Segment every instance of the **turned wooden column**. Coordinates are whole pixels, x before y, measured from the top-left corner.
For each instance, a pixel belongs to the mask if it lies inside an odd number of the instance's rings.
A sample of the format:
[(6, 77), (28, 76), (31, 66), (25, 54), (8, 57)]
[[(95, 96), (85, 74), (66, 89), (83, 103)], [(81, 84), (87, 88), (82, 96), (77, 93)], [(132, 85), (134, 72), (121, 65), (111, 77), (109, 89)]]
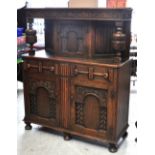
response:
[(121, 62), (122, 60), (122, 54), (126, 49), (126, 36), (123, 32), (123, 23), (121, 22), (116, 22), (115, 24), (116, 28), (116, 32), (113, 33), (112, 40), (112, 45), (113, 49), (116, 54), (116, 59), (115, 57), (116, 62)]
[(36, 30), (33, 30), (33, 19), (31, 18), (29, 19), (28, 20), (28, 26), (25, 32), (26, 34), (26, 43), (30, 44), (30, 49), (29, 53), (30, 55), (34, 55), (35, 54), (35, 50), (33, 48), (33, 44), (37, 42), (37, 39), (36, 32), (37, 34)]

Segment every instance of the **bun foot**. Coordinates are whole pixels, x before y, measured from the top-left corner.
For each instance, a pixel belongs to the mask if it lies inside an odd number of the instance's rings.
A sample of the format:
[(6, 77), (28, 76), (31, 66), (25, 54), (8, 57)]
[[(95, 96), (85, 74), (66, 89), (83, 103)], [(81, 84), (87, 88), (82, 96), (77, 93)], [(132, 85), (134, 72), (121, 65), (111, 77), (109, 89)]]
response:
[(128, 132), (125, 132), (122, 137), (124, 139), (128, 136)]
[(69, 141), (71, 139), (71, 135), (67, 133), (64, 133), (64, 140)]
[(117, 152), (118, 149), (116, 145), (114, 144), (109, 144), (109, 148), (108, 148), (111, 153), (113, 153)]
[(25, 130), (31, 130), (32, 128), (33, 127), (29, 124), (31, 123), (26, 123)]

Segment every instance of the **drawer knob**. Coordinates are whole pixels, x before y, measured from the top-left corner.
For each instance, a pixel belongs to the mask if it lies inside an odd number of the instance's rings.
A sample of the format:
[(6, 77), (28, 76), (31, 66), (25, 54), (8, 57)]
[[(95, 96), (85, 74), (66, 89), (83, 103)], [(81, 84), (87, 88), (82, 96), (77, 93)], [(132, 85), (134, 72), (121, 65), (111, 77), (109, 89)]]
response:
[(74, 74), (77, 75), (78, 75), (78, 71), (79, 72), (77, 68), (74, 69)]
[(29, 64), (25, 64), (24, 67), (25, 71), (27, 69), (34, 68), (38, 68), (38, 66), (37, 65), (33, 65), (28, 63)]
[(27, 68), (30, 68), (32, 66), (29, 64), (27, 64)]
[(108, 73), (104, 73), (103, 76), (106, 80), (108, 77)]
[(75, 99), (74, 98), (73, 94), (72, 96), (71, 94), (71, 100)]
[(55, 68), (53, 65), (50, 69), (51, 73), (52, 72), (56, 69)]

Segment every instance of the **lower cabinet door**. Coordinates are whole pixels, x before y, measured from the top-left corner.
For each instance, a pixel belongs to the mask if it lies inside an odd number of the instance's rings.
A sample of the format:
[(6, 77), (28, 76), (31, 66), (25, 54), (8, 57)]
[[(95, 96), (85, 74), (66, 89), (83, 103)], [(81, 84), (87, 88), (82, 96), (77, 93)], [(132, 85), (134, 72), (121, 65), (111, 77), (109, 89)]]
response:
[(50, 125), (57, 126), (58, 126), (58, 110), (59, 112), (58, 105), (58, 82), (56, 78), (51, 78), (50, 76), (50, 79), (46, 78), (28, 78), (25, 84), (25, 92), (26, 100), (25, 104), (26, 114), (25, 119), (43, 125), (52, 126)]
[(78, 80), (72, 80), (71, 89), (72, 98), (71, 107), (71, 129), (76, 132), (80, 133), (84, 135), (89, 135), (93, 137), (103, 138), (106, 139), (109, 134), (110, 118), (109, 118), (112, 112), (111, 110), (110, 112), (111, 104), (111, 98), (109, 97), (110, 91), (110, 89), (108, 85), (102, 84), (103, 83), (98, 84), (94, 81), (88, 81), (84, 84)]

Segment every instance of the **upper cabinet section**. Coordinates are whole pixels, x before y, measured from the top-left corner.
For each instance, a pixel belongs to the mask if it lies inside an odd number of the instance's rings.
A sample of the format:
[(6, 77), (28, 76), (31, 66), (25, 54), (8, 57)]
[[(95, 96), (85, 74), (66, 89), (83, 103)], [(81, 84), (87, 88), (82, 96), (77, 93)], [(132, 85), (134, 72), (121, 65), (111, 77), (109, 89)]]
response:
[(104, 8), (106, 9), (94, 8), (42, 8), (34, 9), (26, 9), (26, 16), (30, 26), (34, 18), (44, 18), (45, 22), (45, 47), (46, 51), (54, 55), (69, 57), (79, 58), (87, 58), (91, 59), (96, 58), (112, 58), (116, 59), (116, 61), (120, 62), (128, 59), (129, 57), (130, 39), (131, 41), (130, 34), (131, 17), (132, 9), (130, 8), (114, 9)]

